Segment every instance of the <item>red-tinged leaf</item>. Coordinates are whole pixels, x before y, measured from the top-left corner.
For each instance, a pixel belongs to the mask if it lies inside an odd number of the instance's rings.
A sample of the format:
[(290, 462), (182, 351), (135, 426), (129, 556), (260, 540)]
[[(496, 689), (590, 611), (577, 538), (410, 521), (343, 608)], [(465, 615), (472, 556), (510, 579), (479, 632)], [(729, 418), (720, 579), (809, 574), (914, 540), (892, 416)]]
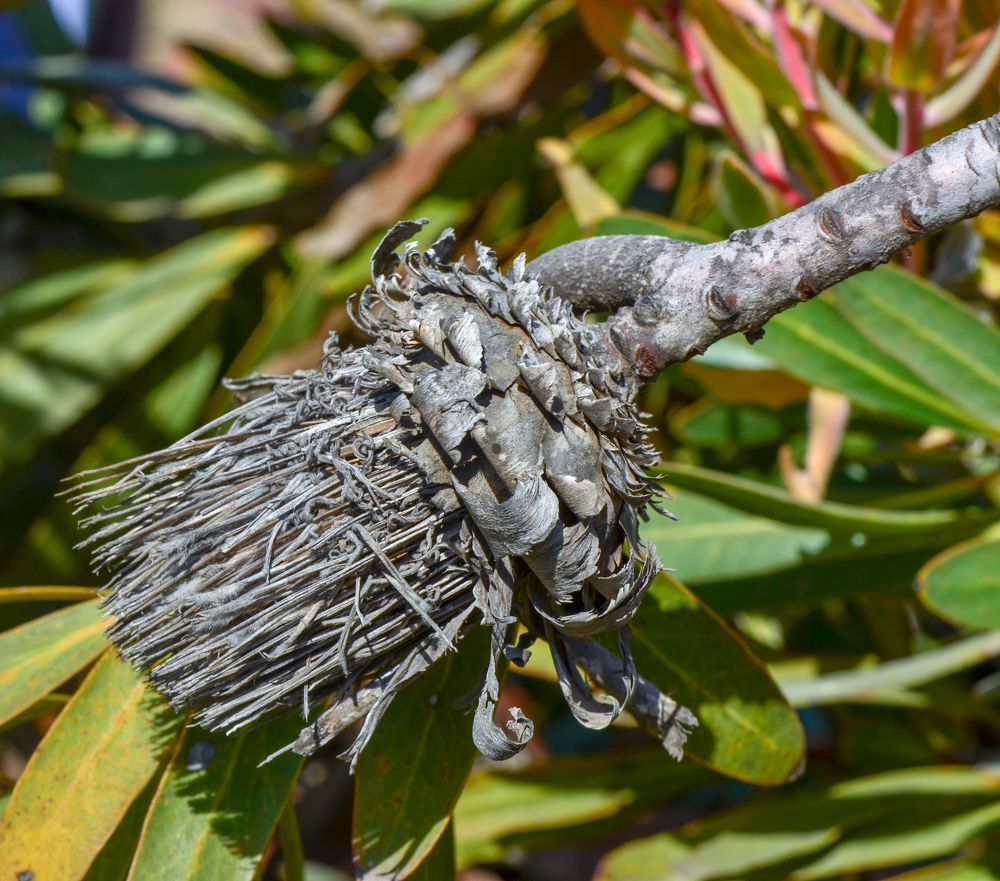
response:
[(103, 632), (105, 625), (97, 609), (98, 601), (94, 600), (65, 608), (0, 634), (0, 724), (16, 717), (92, 661), (107, 645)]
[(682, 43), (703, 62), (708, 79), (706, 96), (721, 112), (727, 127), (758, 174), (777, 189), (783, 199), (793, 207), (802, 204), (802, 197), (790, 183), (777, 136), (767, 117), (767, 107), (757, 84), (745, 75), (720, 48), (714, 44), (699, 21), (690, 19), (681, 30)]
[(684, 66), (682, 55), (666, 27), (654, 19), (648, 10), (632, 0), (577, 0), (577, 5), (584, 28), (588, 36), (601, 52), (627, 67), (633, 65), (638, 61), (677, 77), (682, 73)]
[(924, 123), (930, 129), (948, 122), (964, 110), (984, 89), (1000, 61), (1000, 26), (997, 26), (977, 57), (964, 73), (942, 93), (929, 100), (924, 108)]
[(960, 0), (903, 0), (897, 14), (887, 67), (888, 78), (895, 85), (917, 91), (928, 91), (938, 85), (956, 47)]
[(690, 11), (698, 20), (714, 44), (747, 78), (753, 82), (767, 100), (775, 107), (787, 106), (797, 109), (801, 107), (800, 95), (792, 86), (770, 52), (766, 51), (745, 26), (741, 25), (729, 12), (713, 0), (697, 0), (689, 5)]
[(50, 730), (20, 777), (0, 824), (0, 878), (34, 877), (40, 881), (74, 881), (81, 880), (134, 801), (160, 767), (162, 756), (172, 743), (181, 719), (160, 697), (143, 685), (142, 678), (112, 652), (108, 652), (92, 671)]
[(716, 108), (702, 102), (691, 101), (682, 89), (674, 85), (667, 85), (654, 79), (634, 67), (624, 70), (625, 77), (638, 89), (649, 97), (676, 113), (687, 116), (695, 124), (717, 128), (722, 125), (722, 117)]
[(476, 119), (470, 112), (459, 110), (414, 143), (404, 146), (402, 150), (337, 199), (326, 217), (319, 224), (297, 236), (296, 244), (301, 253), (310, 258), (338, 258), (349, 254), (372, 232), (396, 222), (414, 200), (430, 186), (450, 159), (469, 142), (475, 131)]
[(771, 13), (774, 44), (778, 63), (798, 95), (803, 107), (808, 111), (816, 111), (819, 107), (815, 91), (812, 74), (803, 56), (801, 48), (792, 33), (788, 20), (786, 11), (783, 6), (775, 6)]
[(861, 0), (813, 0), (814, 5), (818, 7), (831, 17), (860, 36), (877, 40), (884, 43), (889, 43), (893, 37), (893, 29), (888, 23), (874, 12)]

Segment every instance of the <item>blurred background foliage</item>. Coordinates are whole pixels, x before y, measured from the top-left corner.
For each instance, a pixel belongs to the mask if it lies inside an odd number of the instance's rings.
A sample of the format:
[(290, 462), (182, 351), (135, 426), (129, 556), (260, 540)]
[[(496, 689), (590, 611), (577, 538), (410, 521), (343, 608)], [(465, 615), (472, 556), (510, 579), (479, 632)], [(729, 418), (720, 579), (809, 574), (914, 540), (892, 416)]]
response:
[(507, 681), (507, 694), (537, 721), (536, 740), (514, 763), (474, 763), (469, 714), (451, 704), (479, 681), (474, 650), (445, 658), (396, 700), (352, 780), (331, 749), (301, 764), (293, 757), (256, 767), (301, 725), (290, 717), (232, 739), (191, 728), (107, 651), (79, 530), (58, 491), (63, 476), (166, 445), (228, 408), (220, 377), (314, 367), (331, 330), (358, 345), (344, 302), (366, 282), (369, 253), (387, 226), (402, 217), (429, 217), (422, 243), (453, 226), (464, 254), (482, 239), (505, 260), (592, 234), (643, 232), (705, 242), (764, 221), (999, 109), (1000, 11), (991, 0), (303, 0), (107, 0), (86, 4), (2, 1), (0, 13), (0, 646), (0, 874), (5, 879), (301, 879), (381, 878), (546, 879), (935, 879), (987, 881), (1000, 873), (1000, 333), (1000, 213), (989, 212), (771, 322), (757, 346), (729, 338), (687, 364), (671, 366), (644, 394), (679, 523), (655, 516), (645, 530), (674, 574), (660, 577), (634, 624), (638, 668), (702, 719), (681, 764), (627, 723), (599, 733), (577, 727), (559, 696), (544, 646)]

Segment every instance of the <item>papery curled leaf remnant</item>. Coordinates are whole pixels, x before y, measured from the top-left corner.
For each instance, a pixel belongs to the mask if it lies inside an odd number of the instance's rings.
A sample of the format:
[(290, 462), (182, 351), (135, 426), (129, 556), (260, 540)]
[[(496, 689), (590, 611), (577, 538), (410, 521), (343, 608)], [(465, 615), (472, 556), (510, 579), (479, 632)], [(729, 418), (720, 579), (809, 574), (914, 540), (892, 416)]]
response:
[[(402, 260), (395, 252), (423, 223), (405, 221), (392, 229), (372, 256), (372, 283), (352, 305), (354, 320), (374, 341), (359, 350), (341, 350), (332, 337), (319, 369), (286, 376), (258, 376), (229, 383), (243, 402), (235, 410), (166, 449), (97, 473), (75, 491), (81, 509), (89, 509), (95, 564), (113, 571), (103, 608), (112, 619), (107, 635), (173, 704), (193, 708), (198, 724), (233, 733), (284, 708), (299, 707), (306, 718), (327, 699), (330, 704), (288, 749), (308, 755), (354, 721), (365, 720), (346, 756), (356, 760), (395, 694), (481, 622), (493, 632), (473, 725), (474, 743), (489, 758), (506, 759), (524, 748), (534, 725), (517, 707), (503, 726), (493, 720), (499, 697), (498, 664), (502, 655), (522, 664), (535, 635), (549, 641), (565, 697), (578, 720), (592, 729), (610, 725), (632, 697), (637, 677), (629, 648), (629, 622), (660, 566), (653, 546), (640, 542), (639, 524), (656, 488), (643, 471), (656, 460), (633, 402), (640, 382), (628, 367), (596, 343), (594, 330), (526, 273), (523, 255), (502, 275), (493, 252), (477, 244), (478, 270), (450, 261), (455, 242), (449, 230), (426, 252), (409, 245)], [(596, 696), (579, 672), (584, 647), (605, 631), (617, 631), (620, 659)], [(687, 725), (698, 724), (687, 710), (662, 719), (664, 743), (679, 759)], [(518, 623), (527, 629), (515, 646)]]

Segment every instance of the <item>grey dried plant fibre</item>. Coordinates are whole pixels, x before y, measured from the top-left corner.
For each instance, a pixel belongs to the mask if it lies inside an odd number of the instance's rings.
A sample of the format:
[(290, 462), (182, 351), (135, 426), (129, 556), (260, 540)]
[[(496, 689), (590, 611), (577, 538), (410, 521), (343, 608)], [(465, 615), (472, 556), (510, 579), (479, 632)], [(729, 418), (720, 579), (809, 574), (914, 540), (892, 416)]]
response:
[[(639, 526), (658, 489), (644, 472), (656, 459), (633, 401), (640, 385), (634, 371), (598, 343), (598, 335), (567, 304), (526, 274), (523, 255), (502, 275), (493, 252), (477, 244), (478, 270), (451, 261), (455, 238), (449, 230), (426, 252), (409, 245), (402, 260), (395, 252), (425, 221), (397, 223), (371, 258), (372, 283), (352, 305), (353, 319), (374, 341), (364, 348), (341, 350), (332, 336), (319, 369), (284, 376), (258, 376), (230, 383), (242, 404), (168, 448), (93, 474), (75, 490), (79, 511), (86, 511), (95, 566), (112, 572), (104, 603), (110, 640), (175, 706), (193, 709), (196, 723), (231, 733), (259, 723), (285, 708), (299, 708), (306, 719), (323, 710), (287, 748), (308, 755), (359, 718), (364, 723), (345, 757), (355, 762), (395, 694), (478, 625), (491, 627), (491, 643), (472, 727), (477, 749), (494, 760), (515, 755), (533, 735), (533, 723), (516, 707), (502, 726), (495, 721), (501, 656), (523, 665), (533, 638), (549, 642), (563, 694), (579, 722), (602, 729), (620, 714), (636, 689), (637, 676), (629, 648), (629, 622), (661, 565), (653, 545), (641, 541)], [(652, 727), (677, 759), (694, 716), (661, 694), (654, 702)], [(605, 693), (595, 695), (577, 667), (593, 654), (595, 635), (615, 631), (620, 658), (599, 676)]]

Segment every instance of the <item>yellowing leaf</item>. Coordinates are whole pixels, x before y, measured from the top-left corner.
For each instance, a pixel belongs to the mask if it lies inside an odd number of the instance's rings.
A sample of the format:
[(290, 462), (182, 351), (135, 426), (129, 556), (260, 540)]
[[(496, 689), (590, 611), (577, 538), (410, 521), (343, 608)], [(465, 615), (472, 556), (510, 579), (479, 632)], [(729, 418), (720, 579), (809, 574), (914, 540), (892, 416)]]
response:
[(113, 652), (108, 652), (94, 669), (51, 728), (18, 781), (0, 824), (0, 878), (14, 878), (28, 871), (40, 881), (76, 881), (83, 876), (132, 803), (159, 767), (163, 753), (169, 748), (181, 719), (159, 696), (145, 687), (140, 676)]

